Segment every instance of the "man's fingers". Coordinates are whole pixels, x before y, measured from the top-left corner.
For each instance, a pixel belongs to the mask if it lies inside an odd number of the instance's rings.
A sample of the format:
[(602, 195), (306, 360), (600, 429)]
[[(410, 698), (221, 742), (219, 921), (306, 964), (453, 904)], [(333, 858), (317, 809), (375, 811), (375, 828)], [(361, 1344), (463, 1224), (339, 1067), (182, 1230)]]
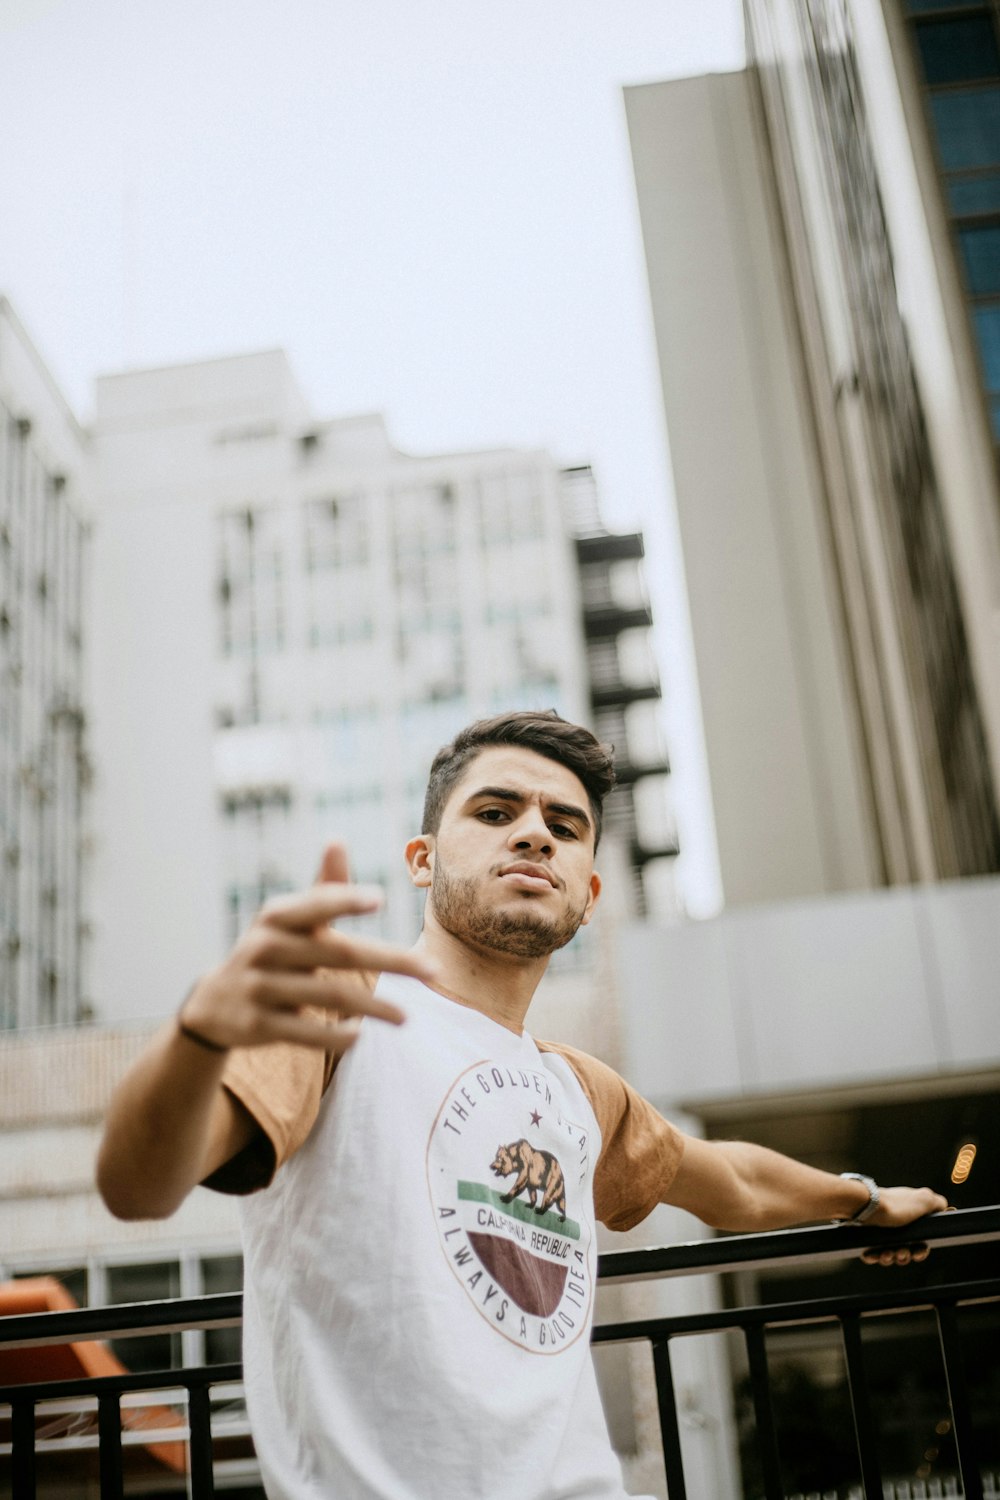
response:
[(325, 846), (317, 877), (317, 883), (346, 883), (350, 880), (348, 854), (346, 846), (338, 841), (332, 841)]
[(433, 980), (437, 973), (436, 965), (424, 954), (418, 951), (380, 942), (341, 937), (337, 939), (341, 956), (334, 962), (333, 967), (350, 967), (368, 971), (397, 973), (423, 980)]
[(879, 1265), (884, 1267), (901, 1266), (926, 1260), (930, 1252), (930, 1247), (926, 1242), (881, 1249), (873, 1247), (862, 1252), (860, 1257), (866, 1265)]
[(408, 974), (420, 978), (432, 978), (435, 971), (430, 961), (421, 953), (385, 944), (368, 943), (324, 927), (307, 934), (278, 927), (270, 926), (257, 929), (251, 960), (255, 968), (271, 971), (307, 972), (316, 969), (352, 970), (378, 972), (384, 969)]
[(277, 1012), (268, 1024), (267, 1042), (285, 1042), (306, 1046), (338, 1055), (346, 1051), (356, 1041), (360, 1031), (360, 1021), (350, 1020), (341, 1024), (331, 1025), (288, 1012)]
[(395, 1005), (376, 997), (361, 977), (352, 973), (344, 975), (328, 972), (290, 974), (276, 971), (260, 975), (252, 997), (258, 1006), (274, 1012), (294, 1011), (302, 1007), (312, 1006), (348, 1016), (368, 1016), (399, 1025), (406, 1019), (405, 1012)]
[(341, 917), (371, 913), (378, 909), (384, 899), (380, 887), (353, 885), (331, 882), (315, 885), (309, 892), (274, 898), (263, 908), (260, 919), (266, 924), (294, 931), (311, 931)]

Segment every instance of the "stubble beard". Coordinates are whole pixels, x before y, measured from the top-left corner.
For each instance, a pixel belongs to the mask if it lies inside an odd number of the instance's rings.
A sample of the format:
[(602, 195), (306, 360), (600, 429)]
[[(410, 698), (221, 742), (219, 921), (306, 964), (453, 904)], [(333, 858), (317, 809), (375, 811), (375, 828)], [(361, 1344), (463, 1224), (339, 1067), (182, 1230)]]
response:
[(553, 919), (538, 909), (533, 901), (526, 900), (518, 911), (491, 909), (480, 897), (475, 879), (450, 875), (437, 858), (430, 895), (431, 905), (437, 920), (444, 929), (459, 940), (475, 947), (517, 958), (536, 959), (546, 957), (569, 943), (581, 925), (586, 909), (585, 904), (578, 913), (569, 910)]

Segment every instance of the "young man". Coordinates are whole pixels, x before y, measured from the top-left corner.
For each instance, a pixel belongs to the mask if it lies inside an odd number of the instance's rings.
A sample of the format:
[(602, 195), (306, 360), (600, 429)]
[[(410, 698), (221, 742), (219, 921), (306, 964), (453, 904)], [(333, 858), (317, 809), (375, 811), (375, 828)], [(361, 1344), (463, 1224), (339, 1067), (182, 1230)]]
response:
[(550, 955), (590, 919), (601, 889), (593, 861), (613, 764), (592, 734), (549, 713), (518, 713), (474, 724), (438, 754), (432, 767), (422, 832), (405, 849), (411, 879), (428, 893), (423, 933), (411, 952), (338, 934), (329, 923), (376, 907), (378, 893), (349, 885), (345, 852), (332, 845), (312, 891), (269, 903), (225, 962), (202, 979), (121, 1085), (111, 1105), (97, 1176), (110, 1210), (125, 1218), (169, 1215), (197, 1182), (245, 1196), (245, 1371), (248, 1401), (265, 1484), (271, 1500), (570, 1500), (623, 1500), (624, 1490), (600, 1409), (589, 1352), (596, 1263), (595, 1218), (618, 1230), (639, 1223), (659, 1201), (679, 1205), (717, 1228), (752, 1231), (831, 1217), (897, 1226), (948, 1205), (930, 1189), (887, 1188), (818, 1171), (758, 1147), (685, 1138), (604, 1064), (568, 1048), (533, 1041), (522, 1025)]

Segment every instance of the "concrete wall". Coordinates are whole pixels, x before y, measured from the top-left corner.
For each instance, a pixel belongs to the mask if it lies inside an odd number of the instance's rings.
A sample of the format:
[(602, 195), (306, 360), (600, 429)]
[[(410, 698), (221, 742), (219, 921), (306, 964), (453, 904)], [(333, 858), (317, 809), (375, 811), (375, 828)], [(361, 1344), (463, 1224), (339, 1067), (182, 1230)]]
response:
[(620, 943), (627, 1076), (640, 1090), (666, 1111), (743, 1096), (751, 1113), (753, 1096), (900, 1085), (910, 1079), (952, 1088), (963, 1076), (1000, 1068), (996, 934), (1000, 925), (1000, 879), (983, 879), (743, 909), (706, 922), (669, 928), (633, 925), (623, 931)]
[(735, 73), (627, 89), (626, 102), (659, 356), (725, 901), (727, 905), (862, 888), (878, 882), (878, 863), (854, 697), (842, 644), (843, 633), (799, 347), (748, 79)]

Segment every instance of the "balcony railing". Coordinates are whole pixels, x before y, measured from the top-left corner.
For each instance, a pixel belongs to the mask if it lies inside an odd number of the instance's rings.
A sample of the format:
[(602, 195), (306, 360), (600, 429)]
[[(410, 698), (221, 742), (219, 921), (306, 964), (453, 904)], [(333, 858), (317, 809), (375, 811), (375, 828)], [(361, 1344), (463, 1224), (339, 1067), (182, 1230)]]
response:
[[(863, 1250), (927, 1242), (935, 1251), (920, 1269), (921, 1284), (900, 1289), (894, 1272), (874, 1272), (871, 1293), (750, 1305), (696, 1314), (603, 1323), (594, 1330), (594, 1344), (645, 1341), (651, 1346), (669, 1500), (719, 1500), (688, 1492), (670, 1352), (677, 1339), (728, 1332), (745, 1341), (756, 1426), (757, 1463), (763, 1480), (753, 1493), (767, 1500), (791, 1500), (783, 1481), (766, 1338), (769, 1331), (834, 1329), (841, 1339), (852, 1408), (858, 1483), (814, 1494), (813, 1500), (829, 1496), (887, 1500), (949, 1494), (979, 1500), (1000, 1494), (982, 1451), (982, 1433), (974, 1428), (958, 1309), (1000, 1302), (1000, 1263), (991, 1257), (988, 1276), (963, 1282), (949, 1279), (948, 1252), (956, 1247), (995, 1245), (1000, 1239), (1000, 1208), (990, 1207), (935, 1216), (901, 1231), (825, 1226), (604, 1254), (598, 1261), (602, 1285), (699, 1274), (757, 1270), (857, 1258)], [(0, 1433), (0, 1460), (10, 1475), (13, 1500), (36, 1500), (37, 1453), (58, 1447), (97, 1450), (100, 1500), (121, 1500), (125, 1493), (123, 1453), (139, 1445), (177, 1449), (183, 1461), (172, 1464), (194, 1500), (207, 1500), (216, 1493), (220, 1445), (247, 1431), (219, 1410), (218, 1398), (230, 1403), (242, 1374), (238, 1364), (0, 1386), (0, 1422), (8, 1409), (8, 1434)], [(956, 1455), (956, 1471), (929, 1484), (896, 1482), (880, 1473), (876, 1420), (862, 1354), (862, 1328), (869, 1322), (931, 1310), (936, 1320)], [(143, 1334), (232, 1327), (241, 1322), (241, 1295), (224, 1295), (9, 1317), (0, 1322), (0, 1349), (13, 1350)], [(138, 1427), (128, 1419), (137, 1392), (153, 1393), (160, 1428)], [(46, 1437), (54, 1418), (75, 1411), (79, 1419), (68, 1438)], [(227, 1460), (247, 1474), (247, 1460)]]

